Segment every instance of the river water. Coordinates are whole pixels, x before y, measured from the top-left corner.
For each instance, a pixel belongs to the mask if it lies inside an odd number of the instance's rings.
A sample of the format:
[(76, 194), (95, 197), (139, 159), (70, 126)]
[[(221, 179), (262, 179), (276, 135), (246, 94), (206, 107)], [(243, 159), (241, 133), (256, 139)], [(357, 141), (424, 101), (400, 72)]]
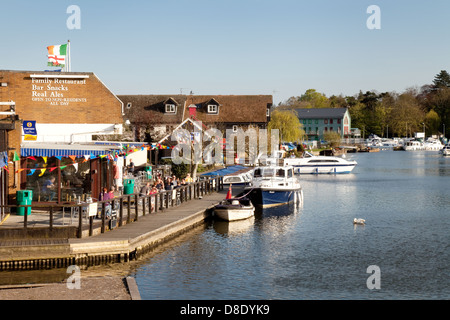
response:
[[(357, 159), (358, 164), (351, 174), (339, 175), (301, 175), (304, 194), (303, 207), (289, 205), (256, 212), (254, 219), (231, 223), (215, 221), (194, 230), (149, 255), (130, 274), (136, 278), (142, 299), (167, 299), (171, 300), (200, 299), (240, 300), (277, 299), (450, 299), (450, 252), (449, 248), (450, 214), (450, 158), (443, 157), (436, 152), (422, 152), (383, 151), (376, 153), (347, 154), (347, 158)], [(366, 226), (353, 225), (353, 218), (366, 219)]]
[[(436, 152), (381, 151), (377, 153), (364, 153), (348, 154), (347, 158), (355, 159), (358, 164), (351, 174), (335, 175), (302, 175), (301, 180), (305, 200), (301, 207), (290, 205), (257, 211), (254, 218), (239, 222), (214, 221), (196, 228), (159, 247), (137, 260), (124, 264), (101, 265), (82, 269), (82, 276), (135, 276), (142, 300), (221, 300), (380, 299), (450, 299), (450, 157), (445, 158)], [(68, 277), (65, 269), (33, 271), (0, 272), (0, 283), (57, 282)], [(364, 218), (367, 225), (353, 225), (353, 218)]]

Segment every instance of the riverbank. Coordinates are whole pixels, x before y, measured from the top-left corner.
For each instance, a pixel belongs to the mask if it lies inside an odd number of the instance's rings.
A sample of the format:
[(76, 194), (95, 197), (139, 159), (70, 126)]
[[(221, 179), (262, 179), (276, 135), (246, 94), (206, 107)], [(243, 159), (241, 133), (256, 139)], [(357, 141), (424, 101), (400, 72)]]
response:
[(136, 300), (141, 298), (136, 294), (137, 286), (135, 288), (134, 279), (130, 281), (122, 277), (94, 277), (92, 278), (82, 278), (80, 281), (80, 289), (69, 289), (66, 282), (43, 284), (17, 285), (0, 286), (0, 300)]

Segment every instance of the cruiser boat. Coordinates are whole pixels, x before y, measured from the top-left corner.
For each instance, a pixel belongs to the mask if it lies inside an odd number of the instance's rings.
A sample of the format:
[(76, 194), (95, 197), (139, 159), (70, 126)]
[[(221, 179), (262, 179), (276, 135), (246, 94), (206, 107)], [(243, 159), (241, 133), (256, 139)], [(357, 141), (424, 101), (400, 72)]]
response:
[(294, 174), (315, 174), (332, 173), (330, 174), (339, 173), (350, 173), (354, 168), (357, 164), (357, 162), (352, 160), (347, 160), (340, 157), (330, 156), (315, 156), (308, 152), (304, 152), (303, 158), (288, 158), (284, 159), (284, 165), (290, 165), (294, 167)]
[(449, 143), (445, 145), (439, 152), (444, 156), (450, 156), (450, 143)]
[(246, 219), (254, 216), (255, 208), (252, 203), (249, 199), (244, 197), (245, 198), (236, 198), (226, 199), (214, 207), (214, 214), (218, 217), (223, 220), (229, 221), (233, 221)]
[(294, 168), (291, 166), (264, 166), (256, 167), (253, 172), (253, 178), (251, 183), (245, 187), (244, 191), (255, 205), (262, 206), (263, 208), (276, 206), (286, 204), (292, 202), (302, 203), (303, 199), (303, 192), (298, 177), (294, 175)]
[(438, 151), (442, 149), (443, 149), (444, 145), (442, 144), (440, 140), (434, 139), (428, 139), (424, 144), (424, 149), (428, 151)]
[(411, 141), (406, 141), (403, 145), (403, 150), (408, 151), (424, 150), (424, 147), (422, 142), (415, 140), (409, 140)]

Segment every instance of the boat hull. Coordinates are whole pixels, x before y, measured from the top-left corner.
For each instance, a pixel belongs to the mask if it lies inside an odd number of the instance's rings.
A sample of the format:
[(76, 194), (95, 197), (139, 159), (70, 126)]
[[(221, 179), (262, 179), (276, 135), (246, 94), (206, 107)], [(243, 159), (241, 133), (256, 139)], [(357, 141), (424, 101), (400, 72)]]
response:
[(250, 192), (249, 196), (252, 200), (253, 204), (264, 208), (278, 206), (286, 204), (293, 202), (298, 199), (300, 190), (266, 190), (259, 188), (255, 188)]
[(253, 208), (243, 209), (221, 208), (216, 208), (214, 211), (216, 216), (221, 219), (227, 221), (234, 221), (247, 219), (253, 216), (254, 216), (254, 206)]
[(346, 164), (344, 165), (302, 165), (294, 166), (294, 173), (297, 174), (347, 174), (349, 173), (355, 168), (356, 164)]

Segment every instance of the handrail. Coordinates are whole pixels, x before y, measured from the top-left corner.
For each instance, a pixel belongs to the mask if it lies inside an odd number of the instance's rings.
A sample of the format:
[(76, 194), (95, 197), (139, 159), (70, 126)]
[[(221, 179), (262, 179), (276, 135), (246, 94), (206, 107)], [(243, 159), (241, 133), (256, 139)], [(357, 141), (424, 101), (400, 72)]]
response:
[[(163, 190), (158, 193), (142, 196), (137, 193), (127, 194), (116, 196), (112, 199), (97, 201), (98, 207), (97, 216), (100, 211), (101, 224), (100, 229), (103, 234), (106, 230), (106, 211), (108, 203), (113, 203), (114, 207), (110, 210), (115, 211), (117, 222), (117, 226), (120, 227), (125, 223), (130, 223), (134, 221), (138, 221), (140, 215), (143, 216), (154, 212), (163, 211), (170, 207), (175, 207), (187, 201), (201, 197), (206, 194), (223, 190), (223, 177), (215, 177), (177, 187), (171, 190)], [(87, 207), (90, 203), (60, 203), (58, 204), (40, 204), (18, 205), (0, 205), (0, 208), (43, 208), (48, 209), (49, 215), (48, 226), (51, 232), (54, 227), (54, 220), (55, 212), (62, 209), (71, 208), (71, 219), (74, 208), (78, 213), (77, 238), (83, 238), (83, 208)], [(26, 236), (28, 228), (28, 209), (25, 209), (23, 224), (23, 230)], [(94, 225), (93, 216), (89, 216), (89, 236), (93, 236), (93, 229)], [(134, 201), (134, 217), (131, 215), (131, 207)], [(126, 218), (124, 218), (124, 207), (126, 210)]]

